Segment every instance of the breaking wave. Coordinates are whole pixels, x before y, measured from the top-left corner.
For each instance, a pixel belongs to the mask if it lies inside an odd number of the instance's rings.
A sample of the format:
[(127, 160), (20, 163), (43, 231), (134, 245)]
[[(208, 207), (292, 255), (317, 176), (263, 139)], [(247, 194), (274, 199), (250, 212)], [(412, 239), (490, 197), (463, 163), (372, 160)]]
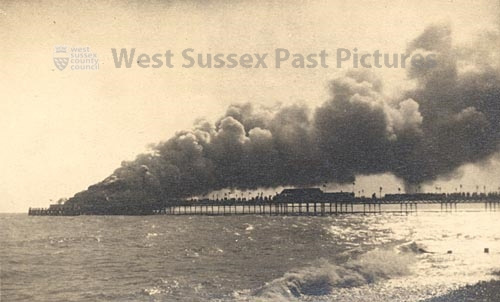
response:
[(342, 264), (334, 264), (322, 259), (318, 260), (310, 266), (287, 272), (284, 276), (274, 280), (255, 290), (251, 293), (252, 299), (260, 301), (288, 301), (298, 299), (307, 296), (320, 296), (332, 294), (336, 289), (357, 287), (410, 274), (410, 265), (416, 261), (416, 256), (412, 253), (401, 253), (391, 250), (379, 250), (378, 249), (366, 253), (355, 259), (350, 260)]
[(410, 252), (418, 254), (427, 253), (433, 254), (434, 252), (428, 250), (428, 248), (424, 245), (413, 241), (413, 242), (408, 243), (400, 245), (398, 248), (399, 251), (404, 252)]

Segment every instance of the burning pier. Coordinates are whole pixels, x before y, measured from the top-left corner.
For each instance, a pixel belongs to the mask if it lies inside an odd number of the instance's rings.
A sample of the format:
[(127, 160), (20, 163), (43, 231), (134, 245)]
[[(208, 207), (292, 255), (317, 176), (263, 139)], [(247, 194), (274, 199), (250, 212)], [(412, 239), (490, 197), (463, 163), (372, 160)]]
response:
[(463, 193), (447, 194), (420, 193), (416, 194), (388, 194), (380, 198), (355, 197), (353, 193), (337, 192), (328, 193), (315, 188), (306, 189), (286, 189), (274, 196), (260, 197), (250, 199), (236, 198), (217, 200), (204, 199), (200, 200), (179, 200), (135, 202), (131, 200), (119, 202), (104, 202), (88, 204), (70, 204), (52, 205), (48, 208), (30, 208), (28, 214), (34, 216), (67, 216), (90, 215), (228, 215), (309, 215), (322, 216), (340, 214), (371, 214), (390, 213), (411, 214), (419, 211), (428, 212), (450, 212), (468, 210), (481, 211), (496, 211), (500, 204), (500, 195), (496, 193), (484, 194), (467, 194)]

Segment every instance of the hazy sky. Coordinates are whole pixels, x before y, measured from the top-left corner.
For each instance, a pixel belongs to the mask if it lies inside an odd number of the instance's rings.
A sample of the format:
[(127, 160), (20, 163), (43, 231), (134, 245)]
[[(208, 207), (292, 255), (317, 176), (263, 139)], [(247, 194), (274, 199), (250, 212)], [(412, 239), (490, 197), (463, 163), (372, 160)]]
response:
[[(262, 104), (303, 102), (313, 107), (322, 103), (328, 96), (328, 81), (342, 71), (333, 67), (326, 69), (246, 69), (242, 68), (228, 69), (175, 68), (143, 69), (136, 65), (130, 69), (114, 67), (111, 48), (136, 48), (136, 52), (153, 54), (173, 50), (174, 62), (183, 63), (179, 53), (188, 47), (203, 53), (265, 53), (281, 47), (293, 53), (317, 53), (323, 49), (332, 54), (339, 48), (400, 53), (428, 25), (435, 22), (450, 22), (457, 42), (465, 42), (480, 31), (498, 26), (499, 1), (434, 1), (294, 1), (284, 5), (276, 1), (208, 1), (178, 3), (158, 1), (93, 1), (82, 3), (78, 1), (0, 1), (0, 95), (0, 140), (2, 144), (0, 151), (0, 212), (23, 212), (30, 206), (45, 206), (61, 197), (69, 197), (111, 174), (123, 160), (130, 160), (147, 149), (147, 144), (166, 140), (177, 131), (190, 128), (196, 118), (203, 117), (214, 120), (233, 102), (251, 102)], [(53, 63), (54, 45), (89, 46), (98, 56), (100, 69), (96, 71), (58, 70)], [(453, 190), (460, 182), (471, 190), (478, 184), (494, 188), (500, 187), (500, 164), (494, 162), (488, 165), (464, 167), (462, 178), (438, 182), (444, 189)], [(381, 185), (389, 191), (401, 186), (393, 177), (386, 175), (382, 177), (362, 177), (356, 186), (372, 192)], [(386, 80), (386, 92), (390, 95), (404, 86), (404, 69), (377, 70)]]

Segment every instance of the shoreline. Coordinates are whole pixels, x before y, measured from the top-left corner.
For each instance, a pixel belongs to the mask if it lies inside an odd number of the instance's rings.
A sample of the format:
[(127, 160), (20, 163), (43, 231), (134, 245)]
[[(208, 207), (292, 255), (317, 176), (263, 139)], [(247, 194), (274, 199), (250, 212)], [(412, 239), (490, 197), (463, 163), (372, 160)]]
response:
[(495, 271), (497, 272), (492, 273), (492, 279), (488, 281), (480, 281), (476, 283), (464, 285), (455, 290), (453, 290), (446, 294), (421, 301), (422, 302), (453, 302), (470, 301), (493, 302), (498, 302), (500, 298), (500, 281), (498, 278), (500, 275), (500, 271)]

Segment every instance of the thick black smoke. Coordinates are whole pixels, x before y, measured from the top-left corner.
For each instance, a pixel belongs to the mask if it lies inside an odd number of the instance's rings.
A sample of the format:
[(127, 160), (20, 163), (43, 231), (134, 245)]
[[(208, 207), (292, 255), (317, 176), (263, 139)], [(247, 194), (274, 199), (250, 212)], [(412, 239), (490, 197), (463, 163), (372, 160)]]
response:
[(423, 135), (406, 156), (400, 157), (398, 167), (394, 168), (394, 173), (404, 179), (407, 183), (416, 184), (433, 180), (437, 177), (452, 174), (461, 164), (478, 162), (489, 157), (499, 150), (500, 136), (500, 59), (498, 50), (500, 38), (498, 33), (483, 33), (474, 44), (469, 47), (454, 48), (451, 42), (451, 32), (449, 28), (435, 26), (429, 28), (411, 44), (409, 51), (425, 51), (437, 54), (439, 60), (437, 67), (426, 70), (411, 70), (409, 76), (417, 81), (418, 88), (407, 93), (406, 97), (418, 101), (423, 120), (421, 127)]
[(225, 188), (252, 189), (267, 187), (316, 185), (328, 182), (343, 183), (352, 182), (356, 176), (389, 172), (404, 180), (408, 187), (432, 181), (438, 177), (452, 175), (462, 164), (478, 162), (488, 158), (499, 151), (500, 137), (500, 80), (498, 46), (500, 41), (498, 33), (484, 33), (473, 47), (454, 47), (451, 40), (451, 30), (445, 26), (432, 26), (409, 45), (407, 53), (436, 54), (437, 66), (432, 67), (410, 68), (408, 78), (416, 83), (416, 89), (404, 92), (400, 98), (390, 99), (383, 95), (381, 80), (366, 70), (349, 71), (346, 75), (331, 82), (332, 98), (313, 111), (305, 106), (295, 105), (273, 108), (256, 108), (251, 103), (230, 106), (225, 115), (214, 124), (200, 120), (191, 130), (180, 132), (167, 141), (154, 146), (151, 153), (139, 155), (135, 161), (125, 162), (110, 177), (75, 196), (70, 202), (153, 198), (164, 199), (202, 195)]

